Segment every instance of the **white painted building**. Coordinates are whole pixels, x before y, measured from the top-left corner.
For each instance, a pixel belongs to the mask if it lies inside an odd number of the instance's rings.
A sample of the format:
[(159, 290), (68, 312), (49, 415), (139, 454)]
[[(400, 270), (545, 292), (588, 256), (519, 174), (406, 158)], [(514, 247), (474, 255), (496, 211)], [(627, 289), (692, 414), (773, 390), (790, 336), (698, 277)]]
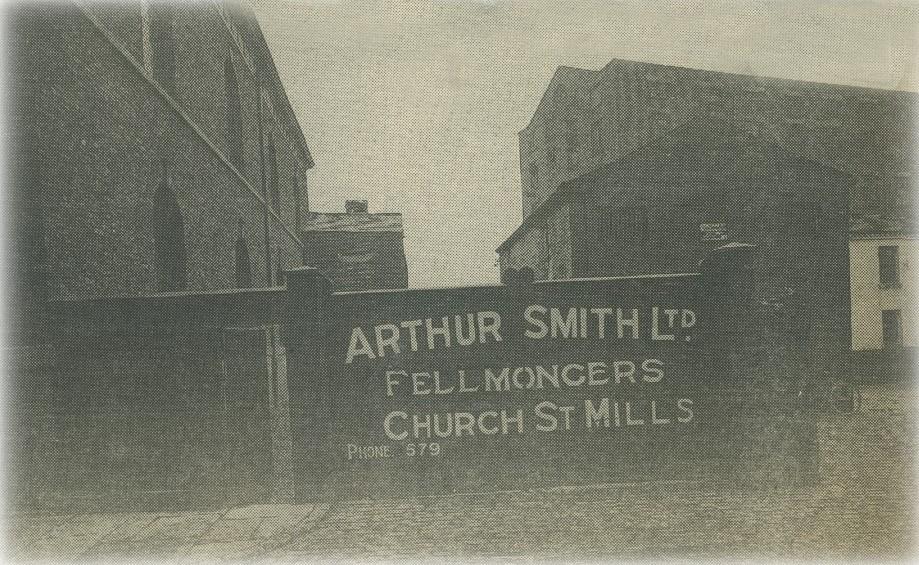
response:
[(914, 231), (906, 229), (902, 222), (880, 219), (876, 217), (863, 217), (854, 219), (850, 228), (850, 269), (852, 350), (862, 351), (916, 347), (919, 343), (916, 312), (917, 298), (917, 268), (919, 264), (919, 238)]

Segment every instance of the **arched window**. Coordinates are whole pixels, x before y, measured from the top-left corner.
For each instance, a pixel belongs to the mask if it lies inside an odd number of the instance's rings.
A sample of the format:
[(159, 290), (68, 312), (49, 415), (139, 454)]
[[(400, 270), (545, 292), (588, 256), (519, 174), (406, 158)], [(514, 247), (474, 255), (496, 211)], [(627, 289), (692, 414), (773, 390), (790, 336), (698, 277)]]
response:
[(236, 243), (235, 252), (236, 282), (237, 288), (252, 288), (252, 271), (248, 243), (243, 234), (243, 223), (240, 219), (240, 232)]
[(244, 164), (243, 153), (242, 112), (238, 82), (232, 59), (228, 56), (225, 61), (226, 114), (228, 158), (233, 165), (242, 173)]
[(172, 189), (165, 163), (164, 162), (162, 178), (154, 197), (153, 231), (155, 251), (155, 262), (158, 279), (158, 285), (161, 290), (168, 291), (183, 290), (186, 286), (186, 255), (184, 235), (184, 223), (178, 202)]
[(274, 144), (269, 136), (268, 156), (270, 171), (271, 204), (275, 211), (279, 213), (280, 207), (280, 195), (278, 169), (277, 151)]
[(150, 39), (152, 50), (151, 62), (153, 73), (153, 78), (159, 83), (162, 88), (172, 95), (176, 96), (176, 79), (175, 34), (173, 29), (174, 7), (169, 3), (157, 2), (150, 4), (149, 10), (150, 18)]

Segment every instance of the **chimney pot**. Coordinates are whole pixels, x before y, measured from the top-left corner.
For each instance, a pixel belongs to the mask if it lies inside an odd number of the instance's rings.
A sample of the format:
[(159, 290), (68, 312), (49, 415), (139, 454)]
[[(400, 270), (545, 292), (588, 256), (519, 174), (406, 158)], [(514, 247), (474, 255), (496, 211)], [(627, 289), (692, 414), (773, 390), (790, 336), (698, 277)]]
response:
[(345, 207), (345, 211), (350, 214), (361, 213), (368, 213), (368, 200), (346, 200)]

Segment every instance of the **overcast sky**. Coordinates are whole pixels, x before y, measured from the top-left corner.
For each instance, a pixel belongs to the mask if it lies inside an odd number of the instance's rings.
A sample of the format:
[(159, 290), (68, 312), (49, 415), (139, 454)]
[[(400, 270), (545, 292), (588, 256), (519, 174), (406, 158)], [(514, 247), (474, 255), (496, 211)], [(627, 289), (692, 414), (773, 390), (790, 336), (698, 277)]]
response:
[(406, 250), (411, 287), (447, 286), (498, 282), (495, 248), (521, 223), (517, 134), (528, 122), (555, 69), (561, 64), (598, 70), (613, 57), (724, 71), (750, 71), (760, 75), (888, 88), (917, 90), (917, 7), (916, 3), (822, 2), (680, 2), (540, 0), (306, 1), (259, 0), (253, 4), (316, 163), (309, 177), (309, 204), (314, 211), (342, 211), (346, 198), (367, 198), (372, 211), (404, 213)]

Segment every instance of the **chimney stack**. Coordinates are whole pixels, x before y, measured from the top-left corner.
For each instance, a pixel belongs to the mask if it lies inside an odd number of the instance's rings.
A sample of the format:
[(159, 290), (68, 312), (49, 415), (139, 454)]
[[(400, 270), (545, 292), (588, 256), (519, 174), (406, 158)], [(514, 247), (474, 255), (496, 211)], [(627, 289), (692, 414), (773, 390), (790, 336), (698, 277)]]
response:
[(346, 200), (345, 207), (346, 213), (351, 214), (364, 213), (368, 213), (368, 200)]

